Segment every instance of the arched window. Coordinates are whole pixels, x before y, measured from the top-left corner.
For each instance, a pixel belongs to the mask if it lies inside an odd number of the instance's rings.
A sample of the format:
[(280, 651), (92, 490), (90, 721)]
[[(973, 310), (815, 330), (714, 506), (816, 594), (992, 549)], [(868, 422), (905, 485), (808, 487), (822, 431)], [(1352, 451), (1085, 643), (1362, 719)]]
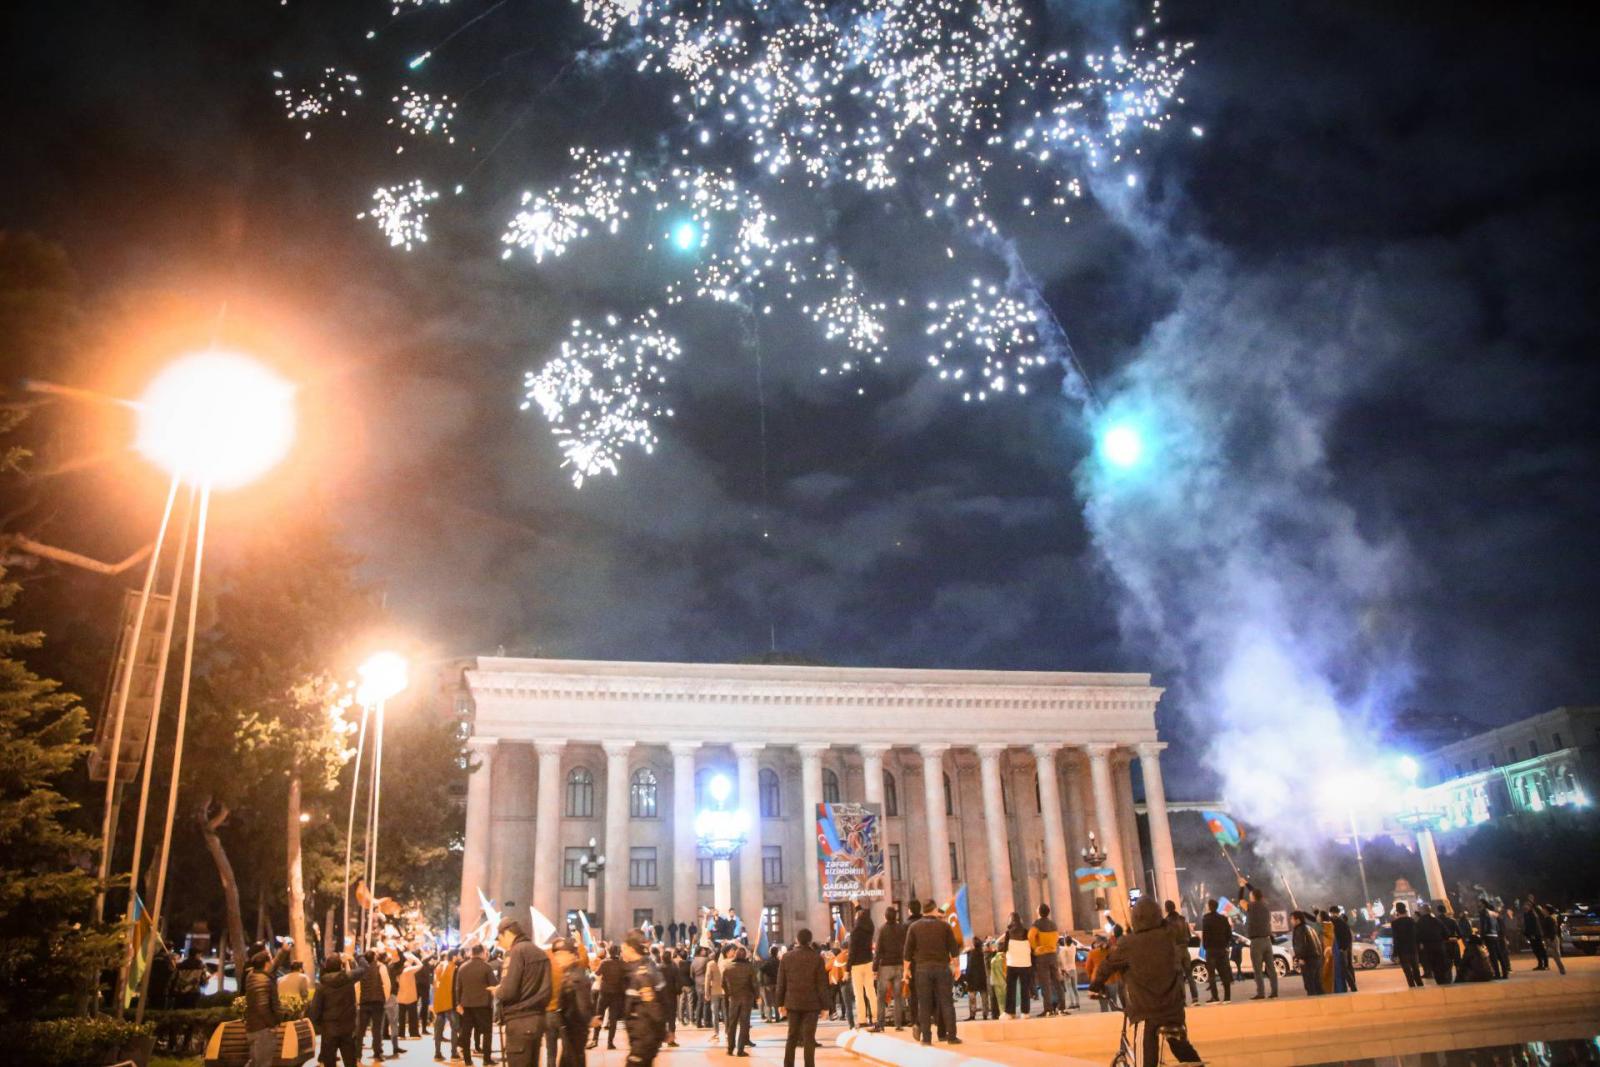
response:
[(943, 777), (944, 797), (946, 816), (954, 816), (955, 812), (954, 803), (954, 797), (951, 780), (947, 772)]
[(827, 803), (839, 803), (841, 799), (839, 778), (832, 769), (823, 769), (823, 800)]
[(594, 793), (594, 781), (592, 773), (587, 768), (577, 767), (568, 772), (567, 780), (565, 813), (566, 817), (587, 818), (593, 817)]
[(896, 781), (891, 772), (886, 769), (883, 773), (884, 781), (884, 803), (886, 816), (899, 816), (898, 796)]
[(630, 817), (637, 819), (652, 819), (658, 816), (658, 779), (650, 767), (640, 767), (632, 776), (630, 788)]
[(776, 772), (770, 769), (761, 769), (759, 775), (760, 815), (766, 818), (778, 818), (781, 814), (781, 795), (779, 778)]

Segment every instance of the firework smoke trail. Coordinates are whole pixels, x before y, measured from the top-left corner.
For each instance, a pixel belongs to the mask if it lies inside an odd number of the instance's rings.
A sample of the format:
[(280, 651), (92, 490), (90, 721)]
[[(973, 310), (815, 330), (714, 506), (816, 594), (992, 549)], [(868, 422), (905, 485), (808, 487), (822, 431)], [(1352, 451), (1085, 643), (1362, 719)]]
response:
[[(580, 389), (573, 368), (590, 363), (615, 367), (621, 351), (678, 349), (664, 315), (689, 300), (731, 305), (765, 317), (786, 307), (814, 324), (822, 341), (840, 351), (820, 372), (851, 375), (897, 356), (916, 358), (973, 402), (1029, 390), (1028, 379), (1050, 365), (1062, 367), (1069, 395), (1092, 396), (1064, 336), (1016, 250), (1012, 230), (1067, 223), (1091, 173), (1127, 173), (1147, 138), (1168, 127), (1190, 61), (1188, 45), (1161, 40), (1159, 0), (1125, 46), (1077, 54), (1040, 47), (1045, 35), (1018, 0), (796, 0), (782, 5), (671, 0), (578, 0), (582, 18), (596, 39), (582, 49), (584, 78), (604, 78), (621, 63), (666, 87), (673, 117), (668, 127), (638, 138), (649, 150), (571, 148), (571, 168), (564, 180), (528, 190), (501, 234), (506, 256), (523, 255), (547, 271), (578, 243), (605, 240), (642, 247), (672, 277), (646, 306), (615, 309), (605, 325), (569, 342), (550, 365), (565, 387), (540, 387), (535, 404), (559, 434), (574, 480), (617, 471), (626, 448), (653, 446), (661, 403), (639, 401), (618, 419), (618, 398), (661, 388), (659, 376), (626, 374)], [(842, 195), (910, 205), (949, 261), (976, 264), (961, 288), (899, 277), (886, 292), (853, 268), (829, 232), (814, 233), (793, 215), (797, 194), (827, 214)], [(417, 84), (421, 69), (436, 70), (435, 54), (503, 5), (471, 11), (425, 0), (391, 1), (393, 17), (461, 15), (435, 46), (401, 61), (406, 77), (387, 122), (404, 138), (498, 149), (512, 130), (469, 135), (462, 94)], [(369, 212), (393, 246), (412, 248), (426, 239), (430, 188), (415, 178), (379, 188)], [(280, 89), (291, 118), (306, 120), (344, 111), (344, 74), (329, 70), (305, 90)], [(467, 82), (467, 96), (487, 84), (481, 69)]]

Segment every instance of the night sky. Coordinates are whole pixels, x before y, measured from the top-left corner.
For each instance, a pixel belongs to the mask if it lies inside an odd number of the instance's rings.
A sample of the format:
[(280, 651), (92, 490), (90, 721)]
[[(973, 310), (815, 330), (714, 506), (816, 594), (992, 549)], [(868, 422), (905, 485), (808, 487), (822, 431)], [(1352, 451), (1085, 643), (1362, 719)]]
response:
[[(569, 143), (634, 144), (661, 120), (648, 82), (609, 69), (561, 72), (574, 50), (594, 42), (565, 0), (512, 0), (440, 55), (436, 78), (495, 73), (460, 126), (482, 150), (465, 199), (442, 207), (432, 242), (411, 254), (391, 250), (357, 214), (374, 184), (405, 175), (379, 125), (291, 126), (272, 97), (274, 69), (380, 68), (488, 6), (459, 0), (429, 23), (403, 22), (375, 52), (360, 31), (387, 22), (386, 3), (122, 1), (15, 5), (9, 13), (0, 227), (62, 244), (90, 301), (106, 308), (229, 306), (229, 321), (280, 324), (319, 421), (307, 498), (336, 509), (400, 623), (438, 652), (717, 661), (781, 652), (828, 664), (1150, 671), (1171, 690), (1162, 710), (1176, 792), (1212, 789), (1193, 773), (1252, 657), (1239, 651), (1237, 616), (1263, 608), (1257, 622), (1365, 722), (1411, 707), (1498, 722), (1600, 697), (1596, 404), (1597, 84), (1575, 6), (1169, 1), (1166, 32), (1197, 44), (1176, 130), (1147, 143), (1138, 192), (1084, 208), (1071, 228), (1021, 232), (1026, 256), (1103, 399), (1183, 414), (1145, 479), (1204, 450), (1203, 471), (1101, 496), (1084, 409), (1045, 377), (1029, 396), (968, 405), (905, 358), (848, 385), (816, 374), (829, 355), (812, 334), (774, 322), (751, 346), (734, 316), (692, 307), (668, 398), (677, 411), (656, 451), (574, 491), (542, 418), (518, 410), (523, 372), (545, 359), (573, 316), (599, 313), (637, 280), (600, 253), (542, 267), (499, 259), (498, 233), (522, 189), (553, 180)], [(869, 274), (891, 274), (927, 249), (884, 247), (871, 205), (856, 205), (837, 238)], [(1118, 18), (1113, 7), (1057, 4), (1039, 16), (1063, 36)], [(765, 477), (755, 374), (759, 346), (765, 403)], [(424, 151), (413, 156), (421, 173), (460, 174)]]

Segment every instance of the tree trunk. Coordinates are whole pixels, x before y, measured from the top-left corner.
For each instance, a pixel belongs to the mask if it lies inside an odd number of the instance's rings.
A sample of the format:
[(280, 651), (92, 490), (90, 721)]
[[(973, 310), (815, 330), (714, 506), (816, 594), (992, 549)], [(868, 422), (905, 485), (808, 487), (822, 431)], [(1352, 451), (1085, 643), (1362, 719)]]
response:
[(301, 962), (308, 975), (315, 973), (314, 950), (307, 933), (306, 910), (304, 895), (301, 837), (301, 778), (297, 769), (291, 772), (288, 788), (286, 841), (287, 846), (288, 910), (288, 931), (293, 942), (292, 957)]
[(216, 831), (227, 819), (230, 810), (222, 804), (215, 814), (211, 813), (212, 797), (206, 796), (200, 808), (197, 817), (206, 845), (216, 867), (224, 893), (228, 928), (228, 946), (234, 957), (235, 978), (241, 990), (243, 973), (247, 961), (245, 955), (246, 949), (238, 887), (231, 863)]

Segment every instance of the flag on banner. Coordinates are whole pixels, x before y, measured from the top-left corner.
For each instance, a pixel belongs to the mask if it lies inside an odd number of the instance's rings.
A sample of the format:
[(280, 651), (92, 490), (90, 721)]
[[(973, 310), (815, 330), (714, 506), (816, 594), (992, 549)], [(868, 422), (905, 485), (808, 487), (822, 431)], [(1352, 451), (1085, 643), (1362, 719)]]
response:
[(134, 923), (130, 933), (131, 940), (128, 978), (123, 991), (123, 1006), (125, 1010), (131, 1007), (149, 962), (147, 950), (152, 924), (151, 918), (141, 899), (135, 893), (134, 904)]
[(558, 932), (554, 923), (535, 907), (530, 905), (532, 928), (531, 939), (535, 945), (541, 948), (547, 948)]
[(835, 912), (834, 919), (834, 940), (838, 943), (842, 945), (847, 943), (847, 934), (842, 914)]
[(581, 936), (587, 950), (592, 954), (596, 951), (596, 945), (586, 912), (581, 909), (577, 911)]
[(1241, 909), (1226, 897), (1221, 897), (1218, 901), (1218, 909), (1220, 914), (1230, 918), (1241, 913)]
[(942, 910), (947, 923), (951, 926), (957, 937), (958, 941), (964, 945), (973, 929), (970, 916), (967, 884), (963, 883), (957, 890), (952, 899), (946, 903)]
[(1237, 847), (1241, 842), (1244, 835), (1237, 823), (1226, 813), (1215, 811), (1201, 811), (1202, 818), (1220, 845), (1227, 847)]
[(1075, 874), (1079, 889), (1100, 890), (1114, 888), (1118, 884), (1114, 869), (1110, 867), (1085, 867), (1076, 869)]
[(761, 927), (757, 946), (756, 947), (756, 956), (763, 959), (770, 955), (771, 950), (768, 935), (766, 924), (764, 922)]

